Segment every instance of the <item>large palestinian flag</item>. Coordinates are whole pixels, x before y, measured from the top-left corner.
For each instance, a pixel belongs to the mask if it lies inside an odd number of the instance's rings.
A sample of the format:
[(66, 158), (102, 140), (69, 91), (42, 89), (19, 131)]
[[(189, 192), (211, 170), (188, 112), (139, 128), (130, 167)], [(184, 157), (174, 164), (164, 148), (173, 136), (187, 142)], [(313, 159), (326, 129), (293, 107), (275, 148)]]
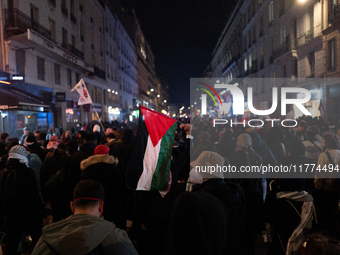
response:
[(175, 133), (177, 127), (176, 120), (156, 112), (144, 107), (140, 106), (139, 124), (131, 158), (129, 164), (126, 175), (126, 181), (129, 188), (135, 190), (150, 190), (163, 191), (167, 190), (169, 181), (170, 171), (171, 157)]

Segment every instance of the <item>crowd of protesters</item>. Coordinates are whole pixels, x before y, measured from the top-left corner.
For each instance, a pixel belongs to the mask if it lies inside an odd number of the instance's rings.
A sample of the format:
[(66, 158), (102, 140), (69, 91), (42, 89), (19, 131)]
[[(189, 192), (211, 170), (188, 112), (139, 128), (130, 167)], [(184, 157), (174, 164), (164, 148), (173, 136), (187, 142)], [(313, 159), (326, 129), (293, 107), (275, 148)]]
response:
[(2, 132), (0, 140), (0, 231), (5, 232), (4, 251), (6, 255), (21, 254), (27, 245), (27, 236), (31, 238), (30, 247), (32, 254), (211, 254), (257, 254), (260, 248), (267, 254), (340, 254), (340, 213), (338, 209), (338, 201), (340, 197), (340, 180), (333, 178), (320, 178), (274, 179), (254, 178), (250, 175), (245, 179), (226, 178), (220, 173), (197, 173), (194, 166), (207, 165), (231, 165), (239, 168), (243, 165), (255, 166), (263, 164), (276, 165), (294, 165), (317, 164), (321, 167), (340, 164), (340, 130), (336, 124), (332, 128), (321, 119), (300, 117), (296, 128), (285, 128), (280, 126), (256, 128), (238, 126), (231, 128), (226, 125), (213, 126), (209, 120), (196, 116), (189, 124), (180, 124), (191, 120), (183, 119), (178, 125), (173, 146), (171, 165), (171, 189), (165, 196), (157, 191), (141, 191), (129, 190), (126, 184), (127, 173), (138, 125), (118, 122), (78, 126), (65, 132), (60, 127), (57, 134), (38, 132), (31, 133), (26, 128), (20, 140)]

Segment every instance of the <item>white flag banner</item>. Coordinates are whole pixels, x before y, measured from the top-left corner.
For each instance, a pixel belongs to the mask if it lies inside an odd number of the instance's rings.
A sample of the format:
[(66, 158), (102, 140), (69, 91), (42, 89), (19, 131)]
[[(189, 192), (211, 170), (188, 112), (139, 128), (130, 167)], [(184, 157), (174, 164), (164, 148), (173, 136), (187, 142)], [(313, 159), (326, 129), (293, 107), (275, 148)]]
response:
[(75, 90), (79, 93), (80, 97), (78, 101), (78, 105), (92, 104), (92, 101), (89, 93), (86, 87), (86, 85), (83, 79), (81, 79), (71, 91), (72, 93)]

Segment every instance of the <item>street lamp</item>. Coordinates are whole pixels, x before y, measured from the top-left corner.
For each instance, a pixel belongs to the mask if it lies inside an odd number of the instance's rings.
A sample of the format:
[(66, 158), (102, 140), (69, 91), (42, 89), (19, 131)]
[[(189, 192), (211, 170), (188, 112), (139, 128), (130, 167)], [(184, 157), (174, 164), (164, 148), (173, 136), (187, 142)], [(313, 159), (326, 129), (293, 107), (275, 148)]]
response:
[(154, 89), (152, 88), (149, 90), (152, 92), (154, 92)]
[(158, 93), (157, 97), (159, 98), (160, 96)]
[(164, 103), (167, 103), (167, 100), (164, 100)]

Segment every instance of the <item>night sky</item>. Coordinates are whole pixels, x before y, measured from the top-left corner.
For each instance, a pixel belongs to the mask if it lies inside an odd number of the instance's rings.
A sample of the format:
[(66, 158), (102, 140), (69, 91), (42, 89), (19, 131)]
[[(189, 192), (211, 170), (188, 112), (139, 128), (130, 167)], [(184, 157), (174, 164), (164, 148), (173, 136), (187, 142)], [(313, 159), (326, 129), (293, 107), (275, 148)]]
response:
[(124, 0), (122, 3), (130, 7), (134, 8), (141, 25), (144, 34), (151, 47), (155, 58), (156, 72), (160, 75), (164, 76), (169, 86), (169, 103), (181, 103), (189, 106), (189, 92), (190, 78), (201, 77), (206, 67), (211, 62), (213, 50), (221, 33), (227, 22), (228, 18), (232, 12), (237, 0), (131, 0)]

